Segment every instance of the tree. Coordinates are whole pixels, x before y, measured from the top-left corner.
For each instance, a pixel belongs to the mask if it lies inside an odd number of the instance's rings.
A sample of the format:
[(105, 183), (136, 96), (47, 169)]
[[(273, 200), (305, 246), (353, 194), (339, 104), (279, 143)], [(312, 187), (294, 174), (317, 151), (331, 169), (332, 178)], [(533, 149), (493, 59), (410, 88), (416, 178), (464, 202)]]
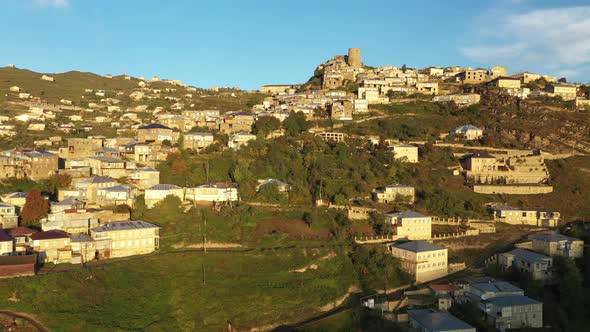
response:
[(291, 112), (289, 116), (283, 123), (283, 127), (285, 128), (286, 132), (290, 136), (295, 136), (304, 131), (309, 130), (310, 126), (309, 122), (306, 120), (305, 115), (301, 112)]
[(46, 217), (49, 211), (49, 204), (48, 200), (42, 197), (41, 192), (35, 189), (29, 191), (24, 205), (21, 213), (21, 217), (24, 225), (31, 226), (39, 226), (39, 219)]
[(407, 69), (407, 65), (405, 64), (403, 64), (402, 68), (401, 68), (403, 73), (406, 73)]
[(562, 77), (558, 79), (558, 82), (561, 83), (567, 83), (567, 79), (564, 77)]
[(280, 128), (280, 122), (277, 118), (270, 116), (265, 116), (259, 118), (253, 125), (253, 133), (260, 138), (266, 138), (267, 135)]

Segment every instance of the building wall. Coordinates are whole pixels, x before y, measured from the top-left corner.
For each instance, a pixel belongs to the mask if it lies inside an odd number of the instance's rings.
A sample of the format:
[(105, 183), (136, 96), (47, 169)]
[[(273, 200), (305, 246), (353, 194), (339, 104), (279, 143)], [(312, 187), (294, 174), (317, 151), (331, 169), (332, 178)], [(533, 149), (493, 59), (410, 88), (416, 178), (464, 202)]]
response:
[(447, 275), (448, 271), (448, 252), (447, 248), (433, 251), (423, 252), (416, 253), (391, 246), (392, 255), (400, 260), (402, 269), (415, 277), (417, 282), (424, 282), (436, 279)]
[(159, 228), (150, 228), (146, 229), (141, 229), (123, 230), (93, 233), (91, 234), (94, 239), (111, 239), (111, 246), (110, 257), (122, 257), (145, 254), (153, 252), (159, 247)]
[(399, 159), (404, 160), (411, 163), (417, 163), (418, 161), (418, 148), (416, 147), (394, 146), (393, 149), (394, 159)]

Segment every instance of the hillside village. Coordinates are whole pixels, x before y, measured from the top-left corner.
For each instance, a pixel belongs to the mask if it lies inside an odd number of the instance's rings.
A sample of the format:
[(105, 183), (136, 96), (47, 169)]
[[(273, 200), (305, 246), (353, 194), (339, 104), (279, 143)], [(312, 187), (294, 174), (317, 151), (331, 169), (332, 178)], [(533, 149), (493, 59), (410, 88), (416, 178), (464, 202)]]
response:
[[(346, 55), (337, 55), (317, 67), (308, 83), (261, 86), (258, 91), (245, 91), (235, 87), (196, 88), (177, 80), (82, 73), (40, 74), (10, 65), (0, 70), (0, 277), (10, 280), (0, 286), (20, 297), (17, 287), (45, 278), (51, 282), (55, 270), (67, 274), (94, 268), (106, 269), (140, 259), (155, 260), (187, 250), (257, 250), (310, 248), (300, 260), (310, 264), (298, 274), (326, 273), (347, 274), (327, 288), (331, 291), (295, 317), (280, 313), (281, 324), (322, 312), (316, 308), (350, 295), (346, 287), (361, 288), (361, 309), (408, 331), (464, 331), (539, 328), (566, 323), (547, 311), (556, 309), (556, 297), (567, 293), (558, 285), (567, 273), (581, 274), (574, 262), (584, 262), (590, 255), (585, 248), (589, 220), (590, 86), (541, 73), (510, 73), (507, 68), (428, 67), (419, 69), (402, 66), (371, 67), (363, 63), (360, 49), (351, 47)], [(244, 330), (276, 322), (271, 315), (248, 319), (236, 312), (235, 329)], [(216, 317), (215, 326), (225, 324), (224, 318)], [(37, 307), (39, 318), (50, 317)], [(333, 274), (309, 279), (328, 280)], [(202, 279), (205, 286), (206, 268), (203, 262)]]

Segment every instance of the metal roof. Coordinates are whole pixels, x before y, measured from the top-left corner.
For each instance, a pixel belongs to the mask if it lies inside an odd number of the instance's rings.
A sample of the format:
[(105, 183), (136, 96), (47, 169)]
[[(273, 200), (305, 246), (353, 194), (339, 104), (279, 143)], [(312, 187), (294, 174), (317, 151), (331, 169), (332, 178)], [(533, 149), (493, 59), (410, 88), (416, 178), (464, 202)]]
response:
[(418, 309), (416, 310), (408, 310), (408, 314), (410, 318), (429, 331), (456, 331), (469, 330), (476, 331), (474, 327), (466, 323), (445, 311), (435, 311), (431, 309)]
[(175, 185), (171, 184), (158, 184), (146, 189), (149, 190), (166, 190), (181, 189), (181, 188)]
[(394, 244), (393, 247), (413, 252), (424, 252), (440, 250), (446, 249), (444, 247), (437, 245), (434, 244), (424, 240), (418, 240), (414, 241), (411, 241), (400, 244)]
[(547, 256), (531, 251), (523, 249), (518, 248), (513, 250), (506, 253), (504, 254), (509, 254), (514, 256), (519, 259), (523, 260), (530, 263), (536, 263), (541, 261), (550, 260), (551, 258)]
[(488, 299), (488, 301), (499, 307), (508, 307), (521, 306), (537, 304), (542, 304), (542, 302), (537, 301), (529, 297), (522, 295), (517, 295), (513, 296), (506, 296), (496, 297)]
[(144, 221), (138, 220), (133, 221), (129, 221), (115, 222), (107, 223), (97, 227), (91, 229), (92, 232), (101, 232), (116, 231), (120, 231), (138, 229), (161, 228), (158, 226)]

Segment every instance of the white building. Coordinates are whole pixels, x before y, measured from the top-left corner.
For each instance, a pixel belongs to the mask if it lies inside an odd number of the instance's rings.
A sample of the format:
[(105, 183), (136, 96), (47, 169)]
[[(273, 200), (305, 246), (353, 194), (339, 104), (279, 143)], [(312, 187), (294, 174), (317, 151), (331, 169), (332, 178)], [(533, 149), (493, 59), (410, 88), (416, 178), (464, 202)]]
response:
[(237, 201), (239, 197), (238, 196), (238, 191), (236, 185), (232, 183), (214, 183), (212, 184), (206, 184), (202, 185), (192, 188), (186, 188), (185, 197), (187, 200), (199, 202), (222, 202)]
[(472, 125), (463, 125), (452, 130), (450, 134), (464, 138), (466, 140), (475, 140), (480, 139), (483, 135), (483, 130), (479, 128)]
[(431, 239), (432, 233), (432, 218), (413, 211), (406, 211), (389, 214), (386, 215), (386, 223), (390, 224), (394, 228), (394, 232), (400, 239), (417, 240), (422, 240)]
[(394, 159), (400, 160), (404, 162), (414, 163), (418, 163), (418, 147), (413, 145), (407, 144), (401, 144), (393, 145), (392, 150)]
[(155, 204), (163, 200), (168, 196), (174, 196), (178, 197), (181, 201), (184, 200), (184, 192), (183, 188), (170, 184), (159, 184), (149, 188), (145, 190), (145, 202), (147, 207), (150, 208), (154, 207)]
[(390, 247), (392, 255), (400, 260), (402, 269), (414, 276), (417, 283), (425, 282), (443, 277), (448, 274), (448, 249), (422, 240), (412, 241), (399, 244), (395, 244)]

